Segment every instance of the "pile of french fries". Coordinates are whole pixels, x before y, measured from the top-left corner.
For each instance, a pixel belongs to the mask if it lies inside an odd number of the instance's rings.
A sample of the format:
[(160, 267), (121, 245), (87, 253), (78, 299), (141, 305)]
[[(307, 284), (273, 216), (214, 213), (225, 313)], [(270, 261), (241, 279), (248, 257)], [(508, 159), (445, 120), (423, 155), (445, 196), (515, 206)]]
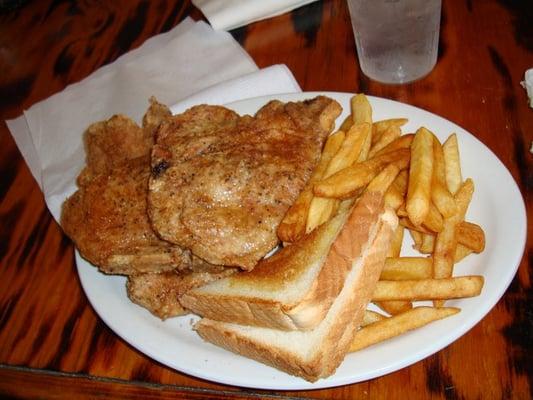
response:
[[(372, 300), (384, 313), (367, 310), (362, 326), (357, 333), (350, 351), (355, 351), (459, 312), (458, 308), (444, 306), (446, 300), (478, 296), (484, 284), (482, 276), (453, 276), (454, 265), (470, 254), (483, 252), (485, 244), (484, 230), (478, 225), (464, 219), (474, 191), (474, 181), (462, 177), (457, 137), (452, 133), (442, 145), (432, 132), (423, 126), (414, 133), (402, 134), (402, 127), (408, 121), (404, 117), (373, 122), (371, 105), (364, 94), (357, 94), (351, 98), (351, 113), (336, 132), (328, 138), (319, 162), (308, 183), (286, 215), (278, 228), (278, 236), (287, 245), (297, 240), (334, 216), (340, 207), (349, 205), (368, 187), (383, 192), (386, 205), (395, 210), (400, 222), (393, 239), (390, 250)], [(420, 256), (414, 257), (401, 256), (404, 232), (408, 231)], [(430, 301), (432, 306), (412, 305), (416, 301)]]

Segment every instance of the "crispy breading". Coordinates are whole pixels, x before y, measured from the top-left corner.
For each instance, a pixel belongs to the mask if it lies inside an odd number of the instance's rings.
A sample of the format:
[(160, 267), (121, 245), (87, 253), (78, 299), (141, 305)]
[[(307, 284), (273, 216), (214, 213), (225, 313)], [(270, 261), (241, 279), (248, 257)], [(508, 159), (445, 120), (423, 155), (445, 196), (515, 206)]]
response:
[(162, 120), (171, 116), (170, 111), (164, 106), (151, 99), (151, 105), (144, 118), (143, 128), (124, 115), (116, 115), (107, 120), (93, 124), (85, 131), (84, 140), (87, 157), (86, 166), (78, 178), (78, 190), (63, 204), (61, 220), (62, 227), (75, 243), (83, 257), (100, 268), (103, 272), (117, 274), (130, 274), (144, 272), (158, 272), (183, 267), (189, 267), (191, 260), (190, 252), (160, 239), (152, 230), (146, 210), (147, 185), (150, 172), (149, 159), (153, 141), (153, 133)]
[(254, 117), (247, 116), (241, 117), (224, 107), (203, 105), (194, 107), (184, 113), (167, 120), (159, 127), (152, 153), (152, 172), (149, 183), (148, 208), (153, 227), (162, 238), (190, 250), (195, 254), (213, 264), (235, 266), (249, 270), (278, 243), (276, 228), (287, 210), (305, 184), (320, 155), (324, 142), (341, 110), (340, 105), (334, 100), (321, 96), (304, 102), (284, 103), (273, 101), (264, 106)]

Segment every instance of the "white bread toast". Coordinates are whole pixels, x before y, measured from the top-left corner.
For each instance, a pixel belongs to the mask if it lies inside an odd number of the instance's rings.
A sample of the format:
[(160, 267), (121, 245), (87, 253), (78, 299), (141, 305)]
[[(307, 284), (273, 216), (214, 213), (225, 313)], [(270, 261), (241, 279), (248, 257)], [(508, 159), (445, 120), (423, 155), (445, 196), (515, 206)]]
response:
[[(303, 331), (286, 331), (269, 328), (247, 326), (229, 322), (224, 322), (203, 318), (194, 327), (203, 339), (225, 348), (231, 351), (254, 359), (310, 381), (314, 381), (331, 375), (342, 361), (349, 348), (381, 272), (388, 250), (393, 232), (397, 225), (397, 218), (394, 212), (382, 208), (376, 219), (376, 228), (372, 232), (365, 246), (344, 246), (342, 254), (352, 260), (353, 267), (347, 272), (343, 287), (327, 312), (326, 316), (314, 329)], [(368, 222), (353, 220), (348, 222), (353, 233), (360, 229), (368, 229)], [(357, 253), (355, 247), (361, 248)]]
[(237, 274), (189, 291), (179, 299), (184, 307), (201, 316), (215, 320), (286, 330), (301, 330), (312, 329), (322, 321), (331, 305), (343, 287), (347, 275), (351, 269), (353, 258), (364, 252), (376, 230), (380, 214), (384, 211), (383, 197), (381, 193), (365, 191), (353, 208), (349, 202), (344, 204), (344, 211), (306, 236), (302, 240), (282, 249), (271, 257), (260, 261), (253, 271)]

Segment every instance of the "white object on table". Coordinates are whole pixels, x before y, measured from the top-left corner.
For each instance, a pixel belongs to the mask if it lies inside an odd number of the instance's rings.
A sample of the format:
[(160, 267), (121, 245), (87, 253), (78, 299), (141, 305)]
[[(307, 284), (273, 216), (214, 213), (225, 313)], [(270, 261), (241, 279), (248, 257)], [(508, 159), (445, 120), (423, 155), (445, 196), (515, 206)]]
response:
[(253, 22), (269, 18), (286, 13), (294, 9), (310, 3), (317, 0), (192, 0), (193, 4), (201, 10), (210, 23), (213, 28), (217, 30), (229, 30), (243, 26)]
[(530, 107), (533, 108), (533, 68), (530, 68), (525, 72), (524, 77), (524, 81), (521, 82), (521, 84), (526, 90), (528, 98), (528, 102)]

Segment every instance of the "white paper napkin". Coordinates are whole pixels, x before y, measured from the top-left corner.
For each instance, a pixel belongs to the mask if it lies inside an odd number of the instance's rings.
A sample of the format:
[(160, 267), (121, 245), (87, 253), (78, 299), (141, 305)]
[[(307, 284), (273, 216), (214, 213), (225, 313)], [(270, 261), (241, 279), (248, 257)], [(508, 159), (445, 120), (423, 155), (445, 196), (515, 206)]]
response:
[(317, 0), (192, 0), (193, 4), (201, 10), (210, 23), (213, 28), (217, 30), (229, 30), (243, 26), (253, 22), (283, 14), (294, 9)]
[(162, 103), (172, 105), (173, 112), (180, 112), (193, 105), (201, 103), (220, 104), (257, 96), (301, 91), (290, 71), (284, 66), (279, 64), (259, 71), (253, 61), (231, 36), (224, 32), (215, 32), (208, 24), (187, 19), (170, 32), (152, 38), (136, 49), (97, 71), (85, 79), (34, 105), (17, 119), (6, 122), (35, 179), (43, 191), (47, 205), (55, 219), (59, 219), (63, 199), (75, 191), (75, 180), (85, 162), (82, 135), (88, 125), (118, 113), (126, 114), (139, 122), (147, 108), (149, 96), (155, 95)]
[(521, 82), (522, 87), (526, 88), (526, 92), (528, 97), (528, 102), (530, 107), (533, 108), (533, 68), (529, 68), (531, 69), (526, 70), (524, 76), (524, 81)]

